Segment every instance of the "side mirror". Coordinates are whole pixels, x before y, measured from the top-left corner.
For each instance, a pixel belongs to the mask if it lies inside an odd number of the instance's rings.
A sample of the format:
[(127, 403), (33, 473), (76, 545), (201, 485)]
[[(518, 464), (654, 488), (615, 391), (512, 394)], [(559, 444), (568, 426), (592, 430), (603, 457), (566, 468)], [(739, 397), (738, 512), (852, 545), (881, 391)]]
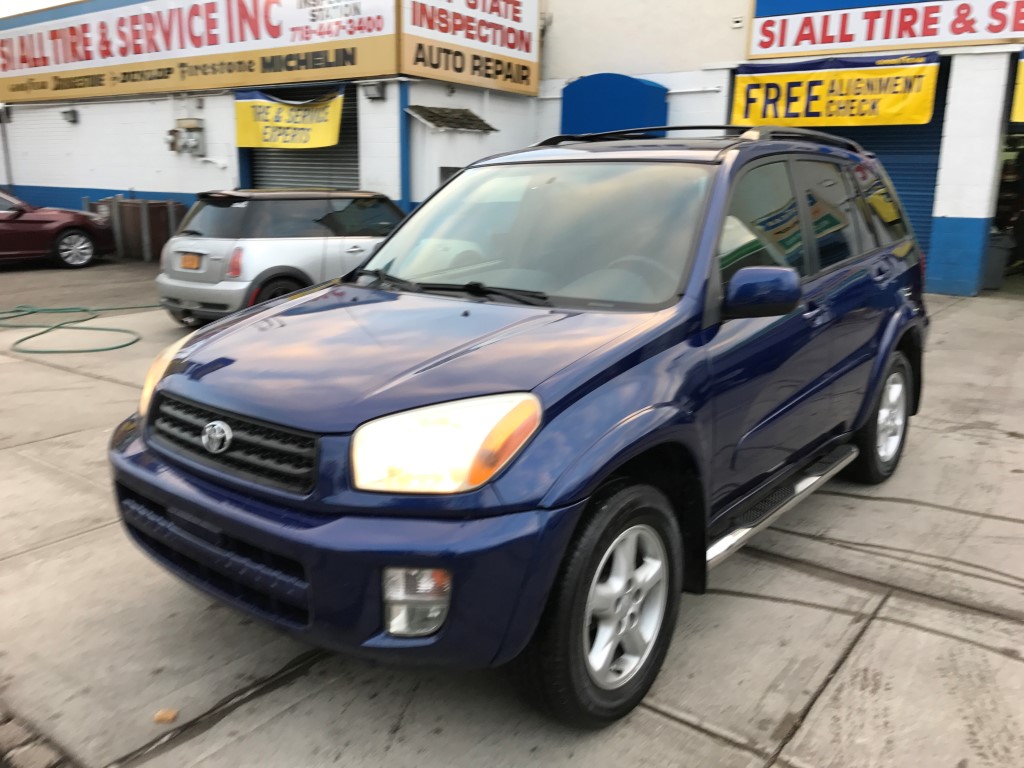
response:
[(793, 269), (782, 267), (746, 267), (737, 271), (729, 281), (722, 309), (722, 320), (745, 318), (770, 317), (787, 315), (798, 307), (802, 298), (802, 293), (799, 274)]

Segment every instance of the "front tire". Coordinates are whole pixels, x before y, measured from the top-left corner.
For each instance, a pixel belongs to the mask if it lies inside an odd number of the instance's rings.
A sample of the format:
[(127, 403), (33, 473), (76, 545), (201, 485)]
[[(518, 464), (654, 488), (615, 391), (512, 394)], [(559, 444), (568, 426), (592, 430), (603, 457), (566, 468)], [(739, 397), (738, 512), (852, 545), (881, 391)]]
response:
[(96, 257), (95, 246), (90, 236), (84, 231), (77, 229), (68, 229), (60, 233), (54, 243), (52, 251), (52, 257), (59, 266), (71, 269), (77, 269), (85, 267), (93, 263)]
[(882, 386), (876, 398), (868, 420), (855, 436), (855, 443), (861, 452), (851, 466), (847, 476), (856, 481), (866, 484), (878, 484), (889, 478), (895, 471), (900, 461), (907, 437), (914, 388), (913, 371), (906, 357), (898, 350), (893, 354), (885, 373)]
[(674, 633), (682, 584), (683, 560), (682, 540), (672, 506), (663, 493), (649, 485), (616, 485), (597, 498), (592, 515), (586, 520), (570, 546), (537, 632), (519, 661), (524, 686), (532, 699), (562, 722), (581, 728), (601, 728), (625, 716), (643, 700), (660, 670)]

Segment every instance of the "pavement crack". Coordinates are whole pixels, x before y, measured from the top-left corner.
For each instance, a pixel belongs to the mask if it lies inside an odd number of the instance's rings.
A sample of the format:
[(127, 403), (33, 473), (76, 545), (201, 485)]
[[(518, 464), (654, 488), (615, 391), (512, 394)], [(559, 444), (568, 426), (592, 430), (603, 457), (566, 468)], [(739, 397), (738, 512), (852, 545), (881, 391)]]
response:
[(820, 490), (817, 495), (847, 498), (865, 501), (878, 501), (918, 507), (924, 507), (974, 517), (1019, 525), (1024, 525), (1024, 520), (1013, 517), (974, 511), (952, 506), (900, 497), (879, 496), (831, 490)]
[(859, 619), (865, 617), (865, 612), (823, 604), (789, 598), (730, 590), (708, 588), (704, 594), (726, 596), (758, 600), (762, 601), (808, 608), (851, 617)]
[(665, 708), (655, 703), (646, 700), (640, 703), (641, 708), (672, 722), (698, 732), (725, 746), (743, 751), (756, 757), (764, 759), (769, 755), (754, 745), (736, 736), (715, 727), (688, 714)]
[(818, 575), (825, 574), (835, 577), (839, 577), (853, 584), (869, 585), (877, 589), (887, 590), (922, 601), (928, 601), (942, 605), (952, 612), (971, 613), (992, 618), (1020, 623), (1024, 622), (1024, 616), (1020, 612), (1011, 610), (1001, 611), (985, 605), (957, 600), (944, 596), (925, 592), (904, 586), (896, 585), (823, 565), (813, 560), (780, 554), (749, 545), (742, 550), (746, 555), (785, 566), (799, 571)]
[(204, 733), (243, 705), (283, 686), (306, 674), (313, 666), (329, 656), (328, 651), (313, 649), (297, 656), (275, 672), (226, 697), (198, 716), (108, 764), (106, 768), (130, 768), (141, 764)]
[(406, 701), (388, 731), (388, 740), (383, 750), (385, 754), (389, 752), (403, 727), (404, 719), (408, 710), (412, 704), (420, 687), (420, 683), (416, 682), (413, 686)]
[(776, 748), (764, 763), (763, 768), (770, 768), (776, 764), (780, 758), (781, 754), (797, 734), (816, 703), (820, 699), (831, 682), (841, 670), (869, 628), (878, 616), (892, 594), (891, 590), (883, 596), (869, 616), (861, 625), (856, 633), (832, 666), (825, 678), (809, 698), (805, 704), (792, 720), (791, 726)]
[(0, 563), (45, 549), (46, 548), (60, 544), (76, 538), (118, 524), (119, 520), (115, 519), (107, 522), (98, 524), (88, 528), (82, 529), (58, 538), (33, 546), (6, 554), (0, 555)]
[[(919, 552), (910, 549), (885, 545), (839, 539), (819, 534), (812, 534), (774, 526), (771, 530), (782, 534), (819, 542), (837, 548), (899, 562), (934, 569), (940, 572), (952, 574), (1014, 589), (1024, 589), (1024, 579), (1013, 574), (945, 556)], [(987, 572), (990, 576), (980, 575)]]
[(89, 371), (79, 369), (69, 366), (60, 365), (52, 362), (34, 357), (29, 358), (20, 354), (14, 354), (0, 349), (0, 355), (23, 362), (35, 364), (64, 372), (78, 375), (84, 377), (117, 385), (130, 388), (137, 391), (141, 388), (140, 385)]

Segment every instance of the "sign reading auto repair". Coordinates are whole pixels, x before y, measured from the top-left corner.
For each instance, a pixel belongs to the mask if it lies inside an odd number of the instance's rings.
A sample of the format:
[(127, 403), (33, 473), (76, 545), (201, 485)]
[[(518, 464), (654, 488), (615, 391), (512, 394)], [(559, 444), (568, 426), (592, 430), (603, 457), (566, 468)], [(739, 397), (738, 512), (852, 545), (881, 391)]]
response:
[(947, 46), (993, 44), (1018, 40), (1024, 36), (1024, 0), (949, 0), (937, 2), (896, 2), (872, 4), (855, 0), (755, 0), (749, 56), (758, 58), (826, 53), (943, 47)]
[(538, 0), (402, 0), (401, 71), (408, 74), (535, 96), (539, 87), (539, 52), (540, 44)]
[(929, 123), (933, 116), (940, 57), (934, 52), (925, 54), (881, 57), (835, 58), (788, 65), (752, 64), (739, 66), (735, 80), (731, 122), (740, 125), (756, 125), (769, 124), (806, 127), (908, 125)]
[(61, 6), (33, 14), (0, 19), (0, 101), (16, 102), (273, 84), (394, 74), (395, 65), (396, 25), (394, 0), (121, 0), (106, 0)]

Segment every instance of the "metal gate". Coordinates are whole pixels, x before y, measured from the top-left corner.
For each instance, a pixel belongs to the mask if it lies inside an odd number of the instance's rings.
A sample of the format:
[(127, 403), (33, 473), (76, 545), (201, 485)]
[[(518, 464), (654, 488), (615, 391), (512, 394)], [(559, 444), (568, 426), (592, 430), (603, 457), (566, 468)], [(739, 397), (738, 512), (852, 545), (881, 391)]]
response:
[(949, 60), (944, 58), (940, 67), (933, 118), (928, 125), (852, 128), (828, 128), (828, 132), (854, 140), (878, 156), (890, 176), (913, 227), (919, 243), (927, 255), (930, 246), (934, 203), (936, 190), (949, 71)]
[[(354, 89), (349, 89), (343, 104), (339, 143), (331, 147), (308, 149), (253, 149), (252, 154), (252, 182), (255, 188), (327, 187), (341, 189), (359, 189), (358, 117), (357, 110), (358, 100)], [(315, 98), (317, 93), (292, 92), (278, 94), (285, 98), (292, 100)]]

